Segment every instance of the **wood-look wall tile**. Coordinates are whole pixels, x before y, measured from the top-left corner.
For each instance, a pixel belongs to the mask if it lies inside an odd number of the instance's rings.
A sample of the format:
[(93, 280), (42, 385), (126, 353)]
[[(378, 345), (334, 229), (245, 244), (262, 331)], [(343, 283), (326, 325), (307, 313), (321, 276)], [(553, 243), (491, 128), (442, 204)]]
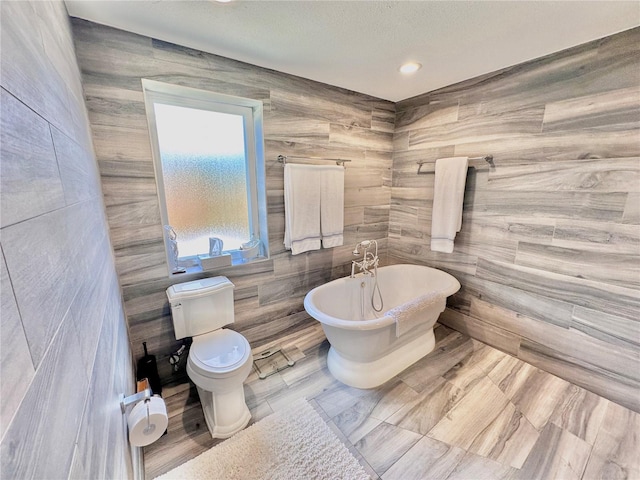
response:
[(356, 127), (356, 126), (331, 123), (329, 139), (332, 145), (342, 145), (354, 148), (360, 148), (366, 150), (392, 151), (392, 133), (375, 131), (368, 128)]
[[(130, 210), (140, 202), (150, 200), (154, 200), (156, 204), (158, 203), (157, 196), (157, 191), (155, 179), (150, 178), (130, 177), (102, 177), (102, 186), (106, 208), (116, 205), (121, 205), (126, 204)], [(131, 212), (131, 216), (136, 216), (136, 212)]]
[(383, 184), (382, 171), (378, 169), (361, 169), (347, 168), (345, 172), (345, 191), (361, 188), (381, 187)]
[(65, 200), (67, 205), (88, 200), (97, 196), (97, 192), (100, 192), (100, 187), (97, 164), (96, 160), (90, 151), (85, 150), (79, 145), (57, 129), (52, 126), (51, 133), (56, 156), (64, 191)]
[(640, 347), (640, 323), (635, 319), (631, 319), (614, 315), (607, 313), (576, 306), (573, 313), (572, 318), (571, 327), (591, 337), (611, 345), (613, 347), (619, 346), (629, 350), (632, 350)]
[[(475, 316), (498, 326), (505, 328), (512, 322), (521, 317), (537, 320), (560, 327), (567, 328), (572, 324), (574, 307), (572, 304), (528, 292), (505, 285), (483, 280), (476, 277), (463, 276), (458, 279), (464, 286), (462, 292), (463, 296), (469, 296)], [(517, 325), (512, 330), (518, 331)]]
[(297, 142), (317, 144), (329, 144), (330, 122), (312, 118), (298, 117), (291, 115), (282, 115), (275, 112), (265, 113), (264, 122), (264, 140), (290, 142), (294, 141)]
[[(85, 278), (80, 264), (68, 261), (72, 251), (81, 251), (84, 246), (88, 248), (94, 235), (102, 233), (96, 225), (94, 211), (83, 204), (76, 204), (3, 229), (3, 249), (10, 274), (32, 358), (36, 367), (40, 362), (50, 340), (60, 324)], [(56, 232), (56, 235), (43, 235), (42, 232)], [(41, 315), (43, 311), (49, 312), (46, 316)]]
[(348, 102), (341, 103), (337, 95), (322, 95), (323, 91), (311, 96), (308, 92), (286, 90), (282, 87), (271, 88), (271, 110), (279, 113), (300, 116), (307, 116), (343, 125), (355, 126), (367, 128), (371, 128), (371, 109), (366, 107)]
[[(89, 271), (94, 281), (87, 283), (82, 283), (78, 292), (70, 305), (69, 312), (77, 333), (80, 342), (78, 346), (81, 352), (87, 376), (90, 377), (96, 353), (102, 322), (105, 316), (105, 310), (110, 299), (110, 290), (114, 288), (114, 280), (115, 272), (111, 263), (108, 259), (109, 251), (108, 238), (104, 237), (100, 244), (99, 254), (94, 256), (94, 260), (90, 266)], [(113, 317), (109, 317), (108, 323), (112, 321)]]
[(624, 209), (622, 222), (624, 223), (637, 225), (640, 224), (640, 193), (634, 192), (630, 192), (628, 196)]
[[(99, 125), (93, 125), (92, 130), (93, 136), (92, 136), (98, 160), (102, 162), (109, 160), (113, 161), (130, 162), (136, 165), (141, 164), (148, 165), (152, 168), (151, 175), (153, 178), (153, 162), (151, 148), (151, 141), (147, 128), (140, 129)], [(106, 172), (111, 175), (118, 175), (118, 170), (110, 171)]]
[(145, 106), (144, 101), (140, 98), (143, 94), (121, 89), (111, 92), (106, 92), (95, 95), (87, 88), (85, 91), (85, 98), (89, 114), (90, 122), (94, 125), (125, 127), (136, 129), (142, 129), (146, 127), (147, 121)]
[(587, 219), (597, 221), (612, 221), (621, 220), (627, 195), (626, 193), (594, 193), (572, 192), (546, 192), (542, 196), (540, 192), (526, 191), (490, 191), (485, 195), (476, 198), (474, 207), (482, 211), (500, 215), (515, 216), (521, 215), (525, 212), (534, 217), (549, 217), (575, 219)]
[(637, 190), (640, 180), (640, 158), (610, 158), (605, 162), (601, 159), (551, 162), (545, 164), (502, 166), (491, 171), (489, 175), (489, 188), (493, 190), (567, 191), (626, 192), (632, 190)]
[(372, 130), (390, 133), (394, 134), (395, 128), (395, 105), (391, 102), (379, 101), (373, 103), (371, 127)]
[(394, 156), (398, 154), (398, 152), (408, 151), (409, 145), (409, 132), (402, 133), (394, 133), (393, 138), (393, 148)]
[(381, 206), (368, 206), (364, 207), (364, 217), (362, 223), (367, 224), (372, 224), (389, 222), (389, 217), (390, 207), (387, 205), (383, 205)]
[(454, 100), (449, 101), (428, 103), (413, 108), (405, 109), (399, 109), (396, 114), (395, 123), (395, 133), (397, 133), (424, 128), (453, 123), (458, 121), (458, 102)]
[(628, 88), (622, 88), (581, 97), (553, 102), (546, 104), (543, 122), (543, 131), (570, 130), (598, 127), (602, 126), (606, 127), (615, 124), (629, 124), (629, 128), (637, 128), (640, 124), (640, 112), (632, 105), (640, 103), (640, 87), (636, 85)]
[(12, 418), (19, 406), (30, 384), (35, 372), (14, 294), (5, 262), (2, 255), (0, 269), (0, 293), (2, 316), (2, 322), (0, 323), (2, 343), (0, 369), (2, 380), (0, 384), (0, 391), (2, 395), (2, 401), (0, 405), (0, 438), (2, 438)]
[(293, 274), (298, 275), (306, 275), (314, 271), (321, 270), (323, 266), (330, 262), (333, 254), (333, 249), (321, 249), (313, 254), (308, 252), (303, 254), (293, 255), (288, 251), (282, 254), (274, 255), (273, 260), (273, 272), (276, 278), (281, 278), (285, 279)]
[(73, 130), (68, 104), (68, 90), (65, 82), (47, 56), (43, 42), (35, 6), (24, 6), (7, 2), (0, 7), (4, 19), (1, 37), (3, 48), (3, 54), (0, 60), (2, 71), (2, 87), (9, 92), (43, 118), (70, 135)]
[[(132, 54), (138, 54), (144, 56), (151, 56), (152, 52), (152, 43), (150, 38), (120, 29), (115, 29), (79, 18), (73, 17), (71, 19), (76, 50), (78, 55), (86, 49), (93, 48), (99, 48), (110, 51), (119, 52), (124, 56)], [(79, 65), (82, 67), (84, 63), (79, 57)]]
[(491, 140), (503, 135), (505, 131), (515, 134), (534, 134), (540, 132), (544, 110), (544, 106), (526, 109), (505, 111), (494, 115), (486, 115), (468, 118), (452, 123), (430, 126), (410, 131), (409, 140), (409, 149), (436, 148), (454, 144), (458, 145), (466, 143)]
[(2, 158), (1, 171), (2, 205), (1, 210), (2, 226), (10, 225), (65, 205), (64, 192), (53, 146), (50, 128), (48, 123), (3, 88), (0, 92), (1, 98), (1, 150)]
[(634, 255), (640, 251), (640, 229), (635, 225), (629, 225), (613, 223), (597, 223), (586, 221), (563, 220), (557, 220), (553, 236), (552, 245), (560, 247), (572, 248), (592, 252), (612, 253)]
[(155, 245), (162, 244), (164, 240), (164, 231), (161, 224), (157, 224), (149, 225), (132, 223), (128, 225), (120, 226), (113, 226), (110, 230), (110, 236), (114, 250), (145, 245)]
[(553, 160), (573, 160), (583, 158), (611, 158), (638, 157), (640, 153), (637, 143), (637, 134), (635, 129), (625, 129), (614, 124), (609, 131), (601, 128), (584, 129), (566, 132), (549, 132), (540, 135), (540, 145), (545, 158)]
[[(110, 418), (117, 415), (119, 408), (114, 402), (109, 409), (102, 407), (103, 399), (111, 397), (119, 392), (113, 392), (111, 387), (115, 382), (116, 373), (112, 353), (116, 340), (116, 327), (111, 321), (99, 322), (93, 319), (94, 327), (99, 333), (97, 347), (97, 351), (94, 352), (95, 360), (91, 365), (88, 373), (90, 381), (87, 399), (84, 409), (83, 419), (78, 438), (78, 451), (74, 462), (82, 464), (82, 471), (92, 472), (98, 476), (105, 475), (107, 458), (106, 451), (109, 444), (109, 428)], [(130, 394), (123, 390), (122, 394)]]
[(565, 353), (535, 342), (522, 338), (518, 355), (520, 359), (550, 373), (570, 378), (573, 383), (635, 411), (640, 411), (640, 401), (637, 395), (638, 383), (622, 377), (619, 372), (614, 375), (609, 372), (602, 372), (598, 369), (594, 369), (593, 365), (575, 359)]
[(308, 271), (304, 270), (285, 276), (279, 276), (278, 281), (264, 284), (259, 286), (259, 297), (260, 305), (266, 305), (280, 301), (284, 299), (299, 296), (304, 296), (308, 291), (317, 286), (327, 282), (330, 278), (325, 270), (316, 270)]
[(579, 279), (572, 277), (527, 267), (499, 262), (492, 262), (482, 259), (478, 259), (477, 277), (483, 279), (524, 290), (542, 296), (571, 303), (588, 308), (605, 311), (632, 319), (636, 317), (637, 310), (640, 305), (640, 298), (637, 291), (630, 288)]
[[(69, 348), (69, 345), (76, 345), (78, 341), (73, 329), (73, 323), (67, 318), (52, 340), (45, 357), (37, 370), (30, 387), (0, 445), (2, 460), (1, 474), (5, 478), (66, 478), (70, 470), (77, 435), (81, 422), (83, 409), (88, 390), (88, 380), (79, 349)], [(84, 392), (80, 396), (72, 392)]]
[(344, 199), (345, 205), (354, 206), (385, 205), (389, 204), (389, 201), (391, 194), (390, 188), (382, 186), (380, 187), (369, 187), (357, 188), (346, 190)]
[(558, 327), (547, 325), (524, 318), (518, 331), (523, 337), (545, 345), (558, 350), (585, 364), (597, 365), (601, 374), (608, 374), (612, 376), (619, 376), (619, 380), (624, 380), (630, 383), (640, 383), (640, 375), (636, 366), (640, 367), (640, 360), (634, 348), (628, 348), (621, 346), (612, 349), (610, 343), (589, 336), (578, 330), (570, 329), (562, 329)]
[(461, 231), (457, 233), (454, 244), (458, 244), (457, 248), (460, 252), (476, 258), (482, 257), (487, 260), (493, 260), (513, 263), (516, 258), (516, 253), (521, 242), (505, 240), (498, 242), (492, 242), (490, 236), (486, 237), (482, 235), (478, 235), (474, 232), (469, 231), (471, 223), (466, 220), (463, 214), (463, 227)]
[(118, 203), (111, 205), (106, 205), (106, 211), (110, 225), (115, 226), (123, 225), (127, 224), (132, 225), (157, 224), (161, 224), (160, 212), (157, 199), (150, 195), (145, 195), (145, 199), (141, 200), (135, 200), (130, 202)]
[[(472, 275), (476, 272), (477, 257), (455, 252), (452, 254), (444, 254), (440, 252), (431, 252), (430, 245), (427, 236), (418, 239), (403, 235), (403, 242), (396, 245), (390, 255), (392, 258), (396, 259), (397, 263), (416, 263), (442, 269), (455, 276), (461, 273)], [(420, 257), (420, 261), (416, 261), (416, 257)]]
[(440, 316), (438, 321), (447, 326), (481, 341), (486, 344), (518, 357), (520, 338), (516, 335), (475, 318), (447, 308)]
[(116, 265), (121, 285), (124, 286), (136, 284), (145, 281), (164, 278), (168, 275), (167, 261), (163, 243), (157, 242), (155, 250), (148, 253), (142, 253), (142, 252), (116, 256)]
[(627, 254), (596, 252), (592, 253), (584, 250), (572, 249), (525, 242), (519, 242), (517, 254), (515, 260), (516, 265), (526, 266), (583, 279), (623, 286), (629, 288), (640, 287), (640, 256), (634, 257)]
[(145, 76), (159, 82), (202, 90), (211, 91), (225, 95), (234, 95), (261, 101), (268, 112), (270, 106), (270, 90), (263, 88), (259, 88), (253, 85), (244, 85), (236, 83), (232, 83), (211, 77), (209, 72), (196, 69), (192, 69), (183, 65), (168, 64), (161, 64), (155, 71), (161, 70), (165, 73), (160, 74), (146, 75)]

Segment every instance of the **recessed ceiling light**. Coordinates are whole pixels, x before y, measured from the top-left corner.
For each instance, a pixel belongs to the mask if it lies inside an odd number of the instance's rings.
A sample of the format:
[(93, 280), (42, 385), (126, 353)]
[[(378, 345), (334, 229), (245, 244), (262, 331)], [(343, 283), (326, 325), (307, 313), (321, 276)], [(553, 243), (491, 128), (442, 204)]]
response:
[(409, 74), (414, 73), (419, 70), (422, 66), (420, 63), (416, 62), (410, 62), (403, 64), (399, 69), (400, 72), (404, 74)]

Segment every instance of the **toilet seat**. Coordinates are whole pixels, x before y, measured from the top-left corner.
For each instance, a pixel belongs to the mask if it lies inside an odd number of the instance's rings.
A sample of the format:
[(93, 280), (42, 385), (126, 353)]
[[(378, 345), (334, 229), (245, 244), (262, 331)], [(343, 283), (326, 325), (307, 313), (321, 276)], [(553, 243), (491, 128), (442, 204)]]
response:
[(190, 349), (189, 360), (190, 366), (194, 372), (208, 378), (218, 378), (230, 376), (247, 363), (251, 356), (251, 348), (245, 337), (239, 333), (229, 329), (221, 329), (193, 337), (193, 342)]

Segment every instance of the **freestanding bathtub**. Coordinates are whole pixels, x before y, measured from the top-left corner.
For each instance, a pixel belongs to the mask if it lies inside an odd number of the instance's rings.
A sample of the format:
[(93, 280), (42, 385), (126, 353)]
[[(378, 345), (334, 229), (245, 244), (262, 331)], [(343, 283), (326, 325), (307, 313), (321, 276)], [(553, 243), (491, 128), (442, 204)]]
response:
[[(306, 295), (304, 302), (305, 310), (314, 318), (319, 321), (331, 346), (327, 358), (328, 367), (333, 376), (344, 384), (359, 388), (373, 388), (384, 383), (432, 351), (435, 345), (433, 328), (440, 314), (446, 307), (446, 298), (461, 289), (457, 279), (445, 272), (430, 267), (406, 264), (378, 267), (376, 277), (361, 273), (353, 277), (341, 278), (315, 288)], [(397, 338), (395, 319), (385, 313), (389, 310), (412, 301), (432, 291), (440, 293), (440, 299), (424, 312), (420, 322)], [(377, 279), (380, 296), (375, 284)]]

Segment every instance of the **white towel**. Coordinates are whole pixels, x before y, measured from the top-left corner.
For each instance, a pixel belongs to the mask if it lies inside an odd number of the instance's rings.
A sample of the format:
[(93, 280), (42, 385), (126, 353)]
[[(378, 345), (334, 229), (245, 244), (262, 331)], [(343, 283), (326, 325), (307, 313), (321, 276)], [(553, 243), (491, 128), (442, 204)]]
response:
[(399, 337), (417, 325), (427, 320), (425, 316), (426, 311), (431, 308), (436, 306), (438, 302), (446, 302), (446, 298), (444, 294), (436, 291), (432, 291), (424, 295), (386, 311), (386, 315), (394, 319), (396, 324), (396, 336)]
[(468, 157), (453, 157), (436, 160), (435, 169), (435, 175), (434, 196), (432, 212), (431, 245), (431, 250), (448, 253), (453, 253), (454, 239), (462, 224), (462, 214), (466, 179), (468, 164)]
[(321, 200), (320, 215), (321, 215), (320, 222), (323, 248), (330, 248), (343, 245), (344, 215), (344, 167), (340, 166), (324, 166), (322, 171), (320, 189)]
[(425, 312), (436, 305), (439, 302), (446, 301), (446, 297), (441, 292), (431, 292), (409, 301), (391, 309), (385, 314), (394, 319), (396, 323), (396, 337), (402, 335), (421, 323), (425, 321)]
[(286, 249), (291, 249), (293, 255), (312, 250), (320, 249), (321, 244), (320, 221), (320, 201), (321, 167), (312, 165), (294, 164), (285, 164), (284, 169), (285, 230), (284, 244)]

